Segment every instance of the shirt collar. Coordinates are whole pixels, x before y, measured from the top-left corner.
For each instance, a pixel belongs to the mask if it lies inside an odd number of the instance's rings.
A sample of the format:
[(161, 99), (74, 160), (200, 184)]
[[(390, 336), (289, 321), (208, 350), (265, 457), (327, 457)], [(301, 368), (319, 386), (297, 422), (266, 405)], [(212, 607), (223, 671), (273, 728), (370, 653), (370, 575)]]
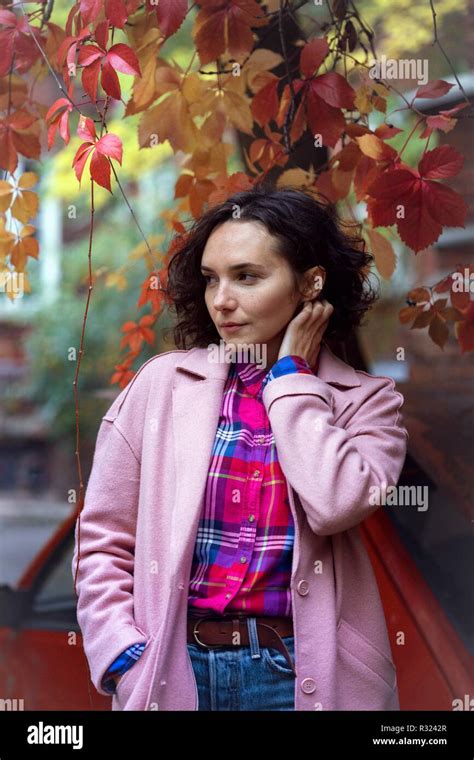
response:
[(259, 364), (251, 362), (239, 361), (234, 361), (232, 364), (231, 370), (234, 376), (237, 375), (244, 385), (248, 393), (257, 397), (265, 377), (269, 371), (269, 368), (263, 367)]

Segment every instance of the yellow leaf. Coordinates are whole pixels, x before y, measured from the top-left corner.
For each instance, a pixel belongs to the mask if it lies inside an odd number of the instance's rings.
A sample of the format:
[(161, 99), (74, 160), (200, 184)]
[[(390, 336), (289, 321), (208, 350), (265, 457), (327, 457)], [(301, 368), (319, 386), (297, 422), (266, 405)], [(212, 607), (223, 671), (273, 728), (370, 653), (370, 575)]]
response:
[(182, 92), (187, 102), (191, 104), (200, 100), (208, 88), (208, 85), (201, 79), (197, 73), (191, 73), (184, 79), (182, 87)]
[[(148, 248), (145, 242), (146, 241), (142, 241), (136, 245), (128, 255), (127, 259), (128, 258), (132, 260), (139, 260), (145, 257), (148, 253)], [(152, 235), (147, 238), (149, 246), (152, 250), (160, 244), (164, 238), (164, 234), (159, 234), (155, 235)]]
[(8, 182), (4, 180), (0, 180), (0, 212), (4, 213), (10, 206), (14, 189), (12, 185)]
[(27, 261), (28, 256), (38, 258), (39, 247), (38, 242), (35, 238), (27, 237), (16, 243), (11, 252), (11, 262), (17, 271), (23, 272)]
[(372, 112), (373, 108), (370, 98), (369, 88), (363, 83), (356, 91), (356, 96), (354, 100), (354, 105), (356, 110), (361, 114), (367, 114)]
[(253, 120), (248, 99), (242, 97), (236, 93), (227, 90), (223, 92), (222, 101), (222, 107), (226, 112), (231, 123), (239, 130), (248, 134), (253, 134)]
[(388, 87), (381, 83), (372, 80), (372, 89), (376, 91), (380, 96), (384, 96), (388, 97), (390, 94), (390, 90)]
[(290, 185), (297, 187), (306, 187), (313, 184), (315, 177), (313, 169), (308, 172), (300, 168), (290, 169), (286, 170), (278, 177), (277, 184), (278, 187)]
[(269, 70), (282, 63), (283, 59), (281, 55), (269, 49), (259, 48), (253, 51), (244, 67), (260, 70)]
[(396, 265), (396, 258), (391, 244), (388, 239), (376, 230), (367, 228), (367, 235), (369, 239), (369, 251), (374, 255), (377, 268), (383, 278), (389, 280), (394, 272)]
[(257, 86), (256, 81), (262, 74), (268, 73), (269, 70), (279, 65), (283, 60), (282, 56), (270, 50), (264, 49), (255, 49), (244, 66), (244, 72), (248, 86), (254, 92), (258, 90), (263, 84)]
[(30, 191), (26, 191), (16, 196), (12, 205), (11, 212), (15, 218), (19, 219), (21, 222), (26, 223), (30, 219), (36, 216), (38, 210), (39, 202), (38, 195), (35, 193)]
[(38, 182), (39, 178), (37, 174), (33, 172), (25, 172), (20, 178), (18, 182), (18, 187), (23, 189), (27, 189), (32, 187)]
[(197, 146), (198, 130), (190, 115), (187, 102), (180, 91), (174, 92), (149, 111), (144, 113), (140, 122), (138, 132), (140, 148), (151, 147), (168, 139), (174, 151), (181, 150), (186, 153), (191, 153)]
[(155, 92), (156, 88), (155, 82), (156, 62), (156, 58), (152, 57), (141, 67), (142, 77), (136, 77), (133, 87), (133, 96), (127, 104), (127, 115), (138, 112), (146, 107), (156, 96)]
[(20, 233), (20, 238), (24, 238), (31, 235), (35, 232), (36, 228), (33, 225), (29, 224), (25, 224), (22, 229)]
[(127, 279), (121, 271), (112, 272), (107, 275), (105, 279), (105, 286), (109, 288), (114, 287), (118, 290), (123, 291), (126, 289), (128, 283)]
[(221, 141), (226, 125), (226, 115), (221, 111), (212, 111), (200, 128), (199, 133), (199, 145), (205, 148), (209, 148), (213, 145)]
[(249, 83), (253, 93), (256, 93), (266, 85), (272, 81), (278, 80), (278, 77), (270, 72), (264, 71), (258, 71), (260, 72), (255, 72), (255, 74), (252, 78), (251, 84)]
[(355, 138), (358, 145), (363, 154), (371, 158), (377, 160), (386, 160), (396, 155), (396, 151), (390, 146), (374, 134), (366, 134)]

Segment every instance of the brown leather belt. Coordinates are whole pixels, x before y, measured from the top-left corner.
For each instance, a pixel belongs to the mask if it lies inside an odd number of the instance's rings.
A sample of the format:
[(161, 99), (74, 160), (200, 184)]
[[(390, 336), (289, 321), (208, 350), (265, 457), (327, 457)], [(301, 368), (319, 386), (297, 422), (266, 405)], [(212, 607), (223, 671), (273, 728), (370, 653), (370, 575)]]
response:
[[(207, 649), (223, 646), (250, 646), (250, 641), (247, 620), (247, 616), (234, 614), (226, 616), (204, 615), (199, 617), (187, 616), (187, 642), (195, 644)], [(295, 665), (287, 648), (281, 637), (294, 635), (293, 622), (292, 618), (275, 616), (254, 616), (256, 620), (259, 644), (265, 647), (273, 647), (282, 652), (296, 677)]]

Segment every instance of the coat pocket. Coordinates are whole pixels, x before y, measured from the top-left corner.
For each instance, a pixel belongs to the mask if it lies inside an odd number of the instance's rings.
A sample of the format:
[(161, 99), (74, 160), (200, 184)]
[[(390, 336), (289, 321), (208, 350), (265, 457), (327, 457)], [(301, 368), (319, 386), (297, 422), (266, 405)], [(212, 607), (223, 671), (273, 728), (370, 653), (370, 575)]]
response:
[(160, 625), (158, 631), (150, 635), (137, 627), (137, 629), (142, 635), (146, 637), (145, 647), (139, 658), (123, 675), (118, 681), (113, 701), (113, 710), (124, 710), (142, 674), (146, 669), (146, 664), (152, 650), (154, 649), (153, 644), (159, 641), (162, 625)]
[[(115, 697), (119, 705), (123, 706), (130, 695), (133, 685), (136, 681), (143, 665), (144, 660), (146, 660), (152, 638), (150, 636), (145, 643), (145, 647), (140, 656), (128, 669), (120, 678), (116, 686)], [(119, 709), (123, 709), (121, 706)]]
[(397, 685), (397, 678), (396, 669), (392, 659), (388, 657), (381, 651), (363, 634), (341, 617), (337, 630), (338, 650), (338, 690), (340, 705), (339, 709), (361, 709), (374, 710), (393, 709), (394, 695)]

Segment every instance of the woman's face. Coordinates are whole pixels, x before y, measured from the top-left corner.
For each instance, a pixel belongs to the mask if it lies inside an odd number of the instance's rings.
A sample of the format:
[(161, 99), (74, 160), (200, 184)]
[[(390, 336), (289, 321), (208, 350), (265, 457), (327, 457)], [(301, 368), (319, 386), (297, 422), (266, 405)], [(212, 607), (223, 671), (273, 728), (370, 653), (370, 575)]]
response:
[[(239, 221), (229, 220), (217, 227), (208, 238), (201, 261), (201, 270), (206, 279), (205, 301), (210, 315), (222, 340), (237, 347), (241, 344), (266, 344), (267, 366), (271, 367), (277, 360), (279, 348), (289, 321), (295, 316), (297, 307), (305, 298), (297, 286), (293, 271), (284, 257), (277, 253), (277, 242), (262, 223), (251, 221)], [(240, 328), (232, 330), (225, 327), (224, 323), (239, 323)], [(309, 277), (311, 285), (314, 278), (313, 270), (308, 270)]]

